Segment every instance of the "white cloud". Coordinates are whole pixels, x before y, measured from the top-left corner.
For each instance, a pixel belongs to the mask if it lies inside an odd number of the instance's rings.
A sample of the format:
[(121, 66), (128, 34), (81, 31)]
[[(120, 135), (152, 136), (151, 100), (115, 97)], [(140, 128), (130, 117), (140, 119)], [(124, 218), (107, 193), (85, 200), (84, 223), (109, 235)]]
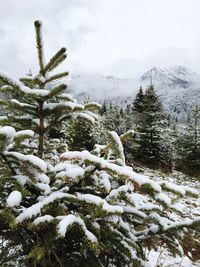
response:
[(66, 46), (68, 49), (69, 57), (68, 62), (62, 68), (69, 69), (72, 73), (83, 72), (98, 72), (110, 75), (118, 75), (122, 77), (130, 77), (153, 65), (164, 65), (183, 64), (198, 72), (200, 68), (200, 20), (199, 12), (200, 8), (200, 0), (125, 0), (57, 0), (22, 0), (16, 1), (8, 0), (1, 3), (0, 16), (0, 57), (1, 61), (0, 70), (7, 73), (15, 76), (22, 75), (30, 68), (36, 71), (36, 57), (33, 22), (34, 20), (39, 19), (43, 21), (44, 27), (44, 39), (47, 58), (62, 46)]

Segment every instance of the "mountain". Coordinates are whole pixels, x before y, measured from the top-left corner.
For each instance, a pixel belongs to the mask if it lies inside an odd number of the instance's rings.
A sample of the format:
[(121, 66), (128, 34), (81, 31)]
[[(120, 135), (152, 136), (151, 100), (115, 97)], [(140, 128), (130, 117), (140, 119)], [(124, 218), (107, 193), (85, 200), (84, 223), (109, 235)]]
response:
[(164, 68), (154, 67), (149, 70), (143, 74), (140, 78), (140, 82), (144, 87), (151, 83), (153, 84), (155, 89), (160, 97), (164, 105), (166, 111), (170, 114), (173, 119), (177, 119), (179, 122), (183, 122), (187, 121), (189, 115), (194, 105), (198, 99), (200, 95), (200, 76), (194, 72), (187, 68), (183, 66), (175, 66), (168, 68)]
[(70, 80), (67, 81), (69, 90), (72, 92), (75, 92), (76, 97), (79, 98), (84, 99), (84, 98), (89, 96), (91, 99), (99, 101), (107, 100), (111, 100), (125, 97), (129, 96), (133, 94), (134, 96), (137, 89), (137, 83), (139, 82), (133, 79), (122, 79), (112, 76), (108, 76), (89, 74), (83, 74), (85, 75), (81, 75), (71, 76)]
[(125, 105), (132, 102), (137, 92), (140, 85), (142, 85), (144, 89), (152, 82), (157, 93), (161, 99), (167, 112), (170, 113), (172, 118), (176, 118), (180, 122), (185, 122), (194, 104), (200, 96), (200, 76), (184, 66), (171, 66), (173, 67), (166, 68), (154, 67), (149, 70), (139, 77), (133, 77), (133, 79), (122, 79), (111, 76), (107, 76), (87, 74), (81, 75), (73, 76), (67, 81), (68, 85), (68, 92), (75, 92), (76, 97), (83, 100), (89, 98), (93, 100), (101, 102), (105, 100), (114, 102), (123, 105)]
[(187, 88), (196, 85), (199, 79), (199, 76), (194, 72), (187, 68), (183, 66), (175, 66), (168, 68), (164, 68), (154, 67), (143, 74), (140, 79), (141, 83), (146, 85), (150, 83), (150, 81), (156, 86), (160, 87), (178, 88), (176, 87), (183, 88)]

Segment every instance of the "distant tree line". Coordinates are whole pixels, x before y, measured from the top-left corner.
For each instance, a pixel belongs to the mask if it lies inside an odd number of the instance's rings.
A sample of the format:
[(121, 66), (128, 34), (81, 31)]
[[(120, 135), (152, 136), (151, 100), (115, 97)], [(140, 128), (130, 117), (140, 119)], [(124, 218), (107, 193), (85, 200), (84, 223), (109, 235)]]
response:
[[(96, 140), (104, 142), (106, 138), (106, 132), (110, 130), (115, 130), (119, 135), (129, 130), (133, 129), (135, 133), (134, 137), (125, 144), (125, 149), (126, 159), (128, 164), (140, 163), (152, 168), (159, 168), (169, 172), (174, 168), (190, 175), (199, 176), (200, 170), (200, 128), (199, 124), (200, 112), (200, 108), (198, 104), (194, 105), (192, 113), (188, 116), (188, 120), (186, 124), (178, 124), (176, 120), (172, 121), (169, 114), (165, 113), (162, 103), (155, 91), (154, 86), (151, 85), (144, 91), (141, 86), (133, 102), (124, 106), (103, 102), (100, 112), (101, 118), (99, 123), (95, 125), (93, 124), (89, 125), (87, 121), (78, 122), (77, 127), (82, 134), (76, 136), (70, 135), (69, 142), (78, 144), (81, 140), (87, 140), (87, 145), (82, 143), (82, 149), (91, 149)], [(75, 148), (75, 145), (70, 147)]]

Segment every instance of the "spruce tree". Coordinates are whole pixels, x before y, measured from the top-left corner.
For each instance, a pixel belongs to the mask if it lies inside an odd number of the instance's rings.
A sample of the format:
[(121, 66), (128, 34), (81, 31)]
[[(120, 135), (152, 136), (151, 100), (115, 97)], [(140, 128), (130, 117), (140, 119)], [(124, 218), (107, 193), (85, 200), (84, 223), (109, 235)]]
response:
[(111, 103), (110, 102), (110, 107), (108, 107), (106, 112), (102, 117), (102, 122), (105, 129), (109, 131), (112, 130), (116, 131), (119, 134), (121, 134), (126, 131), (126, 121), (125, 114), (123, 110), (123, 109), (116, 105), (114, 105)]
[(69, 150), (87, 150), (92, 151), (93, 147), (98, 141), (100, 137), (97, 136), (95, 131), (98, 126), (98, 123), (96, 122), (86, 120), (83, 118), (78, 119), (80, 120), (72, 120), (67, 124), (66, 131), (67, 135), (66, 140)]
[(176, 144), (175, 145), (177, 153), (176, 163), (176, 167), (180, 170), (191, 175), (195, 175), (195, 176), (199, 177), (200, 171), (200, 128), (199, 124), (200, 118), (200, 107), (196, 104), (193, 110), (187, 125), (183, 126), (180, 128)]
[(101, 116), (106, 113), (107, 110), (106, 101), (104, 101), (100, 110), (100, 114)]
[(133, 103), (132, 110), (137, 112), (140, 113), (143, 111), (143, 106), (144, 96), (143, 89), (144, 88), (140, 87), (139, 92), (137, 94)]
[[(119, 136), (115, 131), (108, 132), (108, 143), (104, 145), (96, 145), (93, 151), (68, 151), (66, 147), (64, 137), (52, 138), (49, 134), (50, 129), (58, 129), (61, 134), (67, 119), (75, 118), (96, 119), (96, 115), (92, 111), (99, 106), (95, 103), (79, 104), (70, 96), (65, 93), (66, 85), (62, 84), (47, 87), (47, 84), (67, 75), (67, 73), (46, 75), (66, 58), (65, 49), (61, 49), (47, 64), (44, 63), (42, 48), (41, 23), (37, 21), (35, 25), (39, 64), (40, 68), (38, 75), (22, 78), (20, 84), (1, 74), (0, 79), (7, 83), (0, 92), (10, 92), (16, 98), (10, 99), (2, 99), (0, 103), (5, 106), (10, 113), (0, 117), (1, 126), (0, 131), (0, 188), (0, 234), (2, 241), (0, 245), (0, 265), (4, 267), (13, 265), (18, 266), (42, 267), (85, 266), (144, 266), (146, 262), (145, 249), (156, 248), (156, 244), (165, 244), (171, 250), (183, 255), (183, 250), (180, 242), (182, 237), (188, 234), (187, 229), (200, 229), (200, 217), (187, 218), (185, 213), (176, 207), (175, 203), (186, 196), (199, 197), (199, 193), (194, 189), (184, 186), (175, 185), (166, 181), (156, 182), (145, 176), (135, 173), (131, 167), (126, 166), (123, 147), (123, 143), (134, 134), (132, 130)], [(193, 209), (196, 213), (199, 208), (198, 202), (194, 201)], [(191, 208), (192, 203), (186, 203), (187, 208)], [(175, 213), (177, 220), (173, 221)]]
[[(137, 123), (136, 126), (136, 138), (133, 151), (135, 159), (153, 167), (162, 167), (170, 170), (172, 166), (171, 146), (168, 140), (167, 128), (168, 126), (167, 118), (164, 112), (161, 102), (156, 94), (153, 86), (149, 86), (146, 91), (143, 100), (136, 105), (135, 110), (138, 110), (135, 114)], [(139, 95), (141, 94), (141, 88), (140, 90)], [(135, 102), (138, 103), (138, 101)]]

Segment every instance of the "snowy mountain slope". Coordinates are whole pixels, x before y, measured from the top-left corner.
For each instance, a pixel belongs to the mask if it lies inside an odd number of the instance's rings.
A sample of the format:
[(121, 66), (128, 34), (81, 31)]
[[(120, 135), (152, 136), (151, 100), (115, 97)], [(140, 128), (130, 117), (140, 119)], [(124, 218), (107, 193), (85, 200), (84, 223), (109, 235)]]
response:
[(105, 100), (110, 101), (114, 101), (118, 103), (131, 103), (138, 91), (139, 86), (142, 85), (144, 89), (152, 82), (157, 93), (163, 102), (165, 108), (173, 117), (177, 117), (180, 122), (186, 121), (192, 107), (196, 102), (200, 95), (200, 76), (184, 66), (175, 66), (168, 68), (164, 68), (154, 67), (143, 74), (140, 78), (126, 79), (121, 79), (111, 76), (106, 76), (87, 74), (76, 76), (72, 76), (68, 82), (68, 91), (75, 92), (75, 96), (83, 100), (89, 97), (94, 100), (101, 102)]
[(176, 88), (178, 87), (183, 88), (187, 88), (193, 86), (195, 86), (199, 80), (199, 76), (194, 72), (193, 72), (189, 69), (183, 66), (175, 66), (168, 68), (164, 68), (154, 67), (145, 73), (141, 76), (140, 81), (143, 85), (148, 85), (151, 79), (152, 83), (156, 86), (167, 87), (172, 87)]
[(71, 92), (75, 92), (75, 95), (79, 98), (83, 98), (87, 96), (89, 96), (94, 99), (100, 101), (104, 100), (105, 99), (111, 99), (125, 97), (130, 95), (135, 92), (136, 94), (138, 81), (133, 79), (121, 79), (111, 76), (105, 76), (90, 74), (83, 74), (85, 75), (73, 76), (68, 81), (68, 87)]
[(179, 122), (183, 122), (187, 120), (188, 115), (191, 111), (192, 107), (194, 106), (200, 95), (200, 76), (193, 72), (189, 69), (185, 67), (181, 66), (175, 66), (163, 69), (154, 67), (147, 72), (143, 75), (142, 75), (140, 79), (141, 83), (144, 87), (148, 85), (150, 81), (154, 85), (157, 92), (163, 102), (165, 108), (167, 112), (171, 114), (172, 117), (177, 118)]

